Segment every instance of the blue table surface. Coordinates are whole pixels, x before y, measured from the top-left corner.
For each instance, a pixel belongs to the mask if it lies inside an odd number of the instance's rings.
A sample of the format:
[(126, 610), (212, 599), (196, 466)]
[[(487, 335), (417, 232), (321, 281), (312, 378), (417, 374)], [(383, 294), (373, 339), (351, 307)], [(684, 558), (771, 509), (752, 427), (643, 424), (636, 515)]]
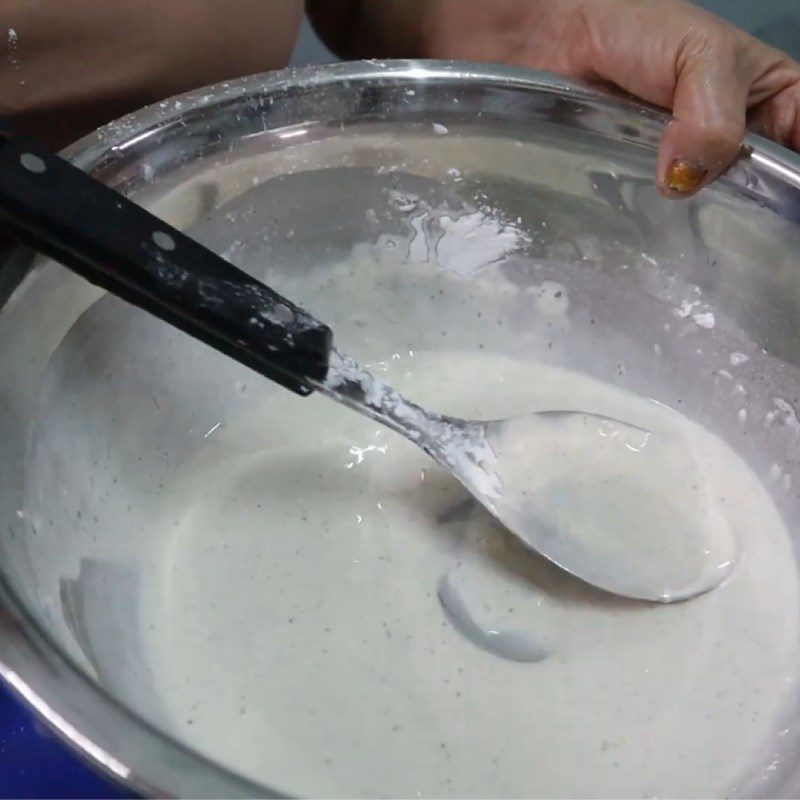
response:
[(54, 736), (48, 732), (10, 692), (0, 685), (0, 798), (130, 798), (135, 796), (100, 776), (77, 758)]

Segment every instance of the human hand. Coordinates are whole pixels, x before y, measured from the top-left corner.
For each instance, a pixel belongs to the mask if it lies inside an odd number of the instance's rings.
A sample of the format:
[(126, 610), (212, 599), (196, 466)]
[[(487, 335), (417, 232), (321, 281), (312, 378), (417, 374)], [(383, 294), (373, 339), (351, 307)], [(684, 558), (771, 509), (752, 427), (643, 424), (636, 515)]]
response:
[(658, 154), (657, 183), (664, 195), (686, 198), (719, 176), (737, 157), (747, 127), (800, 152), (800, 66), (788, 56), (764, 44), (726, 22), (682, 0), (430, 0), (373, 0), (362, 4), (371, 38), (377, 35), (382, 54), (504, 62), (549, 71), (578, 79), (611, 84), (644, 100), (672, 111), (673, 119), (663, 137)]

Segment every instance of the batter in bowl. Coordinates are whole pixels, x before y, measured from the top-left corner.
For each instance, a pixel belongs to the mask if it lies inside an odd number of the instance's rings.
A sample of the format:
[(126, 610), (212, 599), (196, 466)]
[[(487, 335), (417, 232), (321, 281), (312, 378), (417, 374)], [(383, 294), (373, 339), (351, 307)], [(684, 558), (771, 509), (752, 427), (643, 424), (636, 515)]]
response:
[[(743, 778), (769, 770), (796, 699), (800, 656), (797, 572), (786, 530), (769, 496), (754, 474), (721, 440), (681, 417), (685, 434), (699, 456), (707, 491), (739, 549), (736, 566), (723, 587), (688, 603), (664, 606), (625, 601), (594, 590), (526, 551), (417, 449), (394, 434), (318, 396), (301, 401), (287, 392), (274, 392), (213, 432), (165, 492), (163, 573), (154, 596), (149, 644), (154, 675), (175, 728), (188, 743), (258, 781), (295, 794), (367, 796), (717, 796), (735, 793)], [(424, 405), (464, 417), (495, 418), (542, 409), (579, 407), (669, 426), (677, 413), (574, 372), (490, 353), (386, 352), (385, 379)], [(453, 613), (453, 596), (478, 631), (517, 632), (536, 658), (515, 659), (481, 646)], [(572, 473), (579, 484), (582, 466), (577, 462)]]

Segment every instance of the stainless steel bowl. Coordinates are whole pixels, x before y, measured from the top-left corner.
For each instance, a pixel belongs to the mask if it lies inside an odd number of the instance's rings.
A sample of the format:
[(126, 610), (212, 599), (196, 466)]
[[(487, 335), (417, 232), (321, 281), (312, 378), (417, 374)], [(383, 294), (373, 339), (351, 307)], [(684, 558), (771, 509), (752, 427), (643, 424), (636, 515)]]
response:
[[(486, 200), (531, 234), (526, 256), (536, 267), (538, 279), (553, 277), (568, 287), (576, 312), (593, 318), (597, 340), (579, 345), (567, 338), (539, 357), (586, 371), (647, 395), (668, 378), (670, 401), (719, 434), (763, 474), (780, 473), (772, 494), (787, 519), (796, 519), (800, 503), (789, 485), (800, 486), (800, 428), (793, 408), (800, 395), (800, 158), (757, 138), (749, 141), (751, 151), (724, 179), (689, 203), (665, 202), (653, 189), (654, 154), (666, 118), (656, 111), (536, 73), (503, 67), (429, 62), (366, 62), (257, 76), (202, 90), (135, 113), (82, 140), (67, 153), (82, 168), (251, 267), (260, 260), (298, 272), (334, 260), (359, 242), (375, 240), (376, 227), (366, 212), (387, 188), (407, 188), (438, 202)], [(95, 290), (62, 268), (16, 249), (0, 268), (0, 675), (68, 741), (109, 773), (145, 793), (190, 796), (270, 795), (271, 790), (237, 776), (169, 735), (135, 633), (138, 596), (146, 586), (158, 535), (146, 525), (160, 484), (176, 461), (192, 451), (205, 424), (237, 402), (231, 390), (242, 370)], [(800, 790), (799, 709), (786, 709), (793, 723), (780, 766), (739, 788), (745, 794), (794, 795)], [(743, 426), (726, 364), (733, 350), (749, 355), (735, 378), (748, 392), (750, 415)], [(717, 323), (702, 333), (674, 311), (700, 294)], [(244, 214), (225, 215), (255, 204), (259, 217), (272, 220), (268, 236), (254, 234)], [(510, 300), (502, 310), (517, 331), (525, 333), (525, 309)], [(408, 219), (389, 210), (379, 229), (403, 235)], [(121, 414), (136, 422), (121, 439), (113, 423)], [(366, 324), (399, 325), (398, 316), (373, 317)], [(509, 350), (508, 335), (489, 334), (499, 349)], [(313, 308), (335, 321), (336, 308)], [(155, 414), (152, 397), (165, 401)], [(110, 476), (125, 474), (124, 488)]]

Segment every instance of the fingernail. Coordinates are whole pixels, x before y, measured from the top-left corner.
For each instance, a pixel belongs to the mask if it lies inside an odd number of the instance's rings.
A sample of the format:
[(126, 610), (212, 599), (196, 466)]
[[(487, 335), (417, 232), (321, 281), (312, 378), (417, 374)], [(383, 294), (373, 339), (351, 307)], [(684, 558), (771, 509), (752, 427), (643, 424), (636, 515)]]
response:
[(666, 178), (667, 187), (671, 190), (681, 193), (690, 193), (698, 188), (708, 173), (708, 170), (698, 163), (677, 159), (671, 163), (667, 171)]

